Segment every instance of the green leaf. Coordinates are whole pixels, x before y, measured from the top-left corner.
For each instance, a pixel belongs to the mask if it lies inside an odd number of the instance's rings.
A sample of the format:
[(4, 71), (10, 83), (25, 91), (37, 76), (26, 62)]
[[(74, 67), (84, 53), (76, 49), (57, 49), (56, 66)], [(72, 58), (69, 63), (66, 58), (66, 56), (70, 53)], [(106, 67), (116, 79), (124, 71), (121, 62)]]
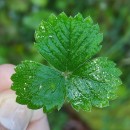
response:
[(93, 24), (92, 18), (88, 17), (84, 19), (80, 13), (74, 17), (67, 17), (65, 13), (61, 13), (59, 16), (51, 15), (47, 21), (42, 21), (39, 27), (36, 31), (35, 36), (36, 41), (35, 46), (45, 59), (49, 62), (51, 66), (49, 67), (39, 64), (40, 63), (26, 61), (16, 67), (16, 73), (12, 77), (13, 82), (12, 89), (16, 91), (17, 97), (17, 102), (28, 105), (29, 108), (34, 109), (43, 108), (44, 112), (48, 112), (55, 108), (60, 109), (64, 102), (70, 102), (76, 110), (91, 110), (92, 106), (101, 108), (109, 105), (109, 100), (115, 99), (117, 95), (116, 93), (119, 85), (122, 85), (119, 76), (121, 75), (121, 71), (115, 67), (115, 63), (114, 63), (106, 58), (105, 57), (93, 58), (101, 48), (100, 42), (102, 41), (102, 35), (97, 24)]
[(31, 61), (26, 61), (21, 64), (17, 66), (15, 70), (16, 72), (17, 73), (12, 76), (12, 80), (14, 81), (12, 88), (14, 91), (15, 89), (17, 96), (18, 94), (17, 101), (21, 104), (27, 104), (29, 108), (33, 109), (37, 109), (43, 107), (45, 112), (48, 111), (52, 110), (51, 109), (56, 107), (56, 108), (60, 109), (64, 102), (65, 94), (65, 90), (64, 81), (65, 83), (63, 76), (61, 76), (61, 74), (55, 70), (41, 64)]
[(99, 31), (99, 27), (98, 24), (94, 25), (92, 20), (89, 16), (85, 19), (84, 20), (81, 14), (76, 15), (74, 18), (70, 17), (69, 18), (63, 13), (62, 13), (57, 17), (53, 15), (52, 14), (47, 22), (43, 21), (41, 23), (35, 34), (36, 43), (35, 45), (38, 50), (49, 63), (53, 66), (61, 71), (72, 71), (79, 66), (85, 62), (93, 56), (101, 49), (101, 45), (99, 45), (102, 40), (102, 35)]
[(82, 109), (85, 110), (91, 110), (92, 105), (93, 106), (101, 108), (109, 105), (109, 100), (111, 99), (115, 99), (116, 95), (117, 87), (118, 86), (121, 84), (121, 80), (117, 77), (121, 75), (121, 71), (119, 69), (115, 68), (115, 64), (111, 61), (107, 60), (107, 58), (100, 57), (95, 59), (85, 64), (79, 69), (74, 72), (73, 75), (75, 75), (74, 77), (70, 79), (67, 88), (67, 93), (69, 101), (73, 104), (71, 105), (78, 110)]

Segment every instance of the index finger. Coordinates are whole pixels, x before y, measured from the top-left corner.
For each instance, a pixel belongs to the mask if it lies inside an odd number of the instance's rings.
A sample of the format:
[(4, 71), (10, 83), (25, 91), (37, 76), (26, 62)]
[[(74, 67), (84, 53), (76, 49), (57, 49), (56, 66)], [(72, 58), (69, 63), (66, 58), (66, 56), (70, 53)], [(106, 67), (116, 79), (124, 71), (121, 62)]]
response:
[(3, 64), (5, 65), (0, 65), (0, 92), (1, 92), (5, 90), (9, 90), (9, 89), (11, 86), (12, 82), (10, 78), (11, 78), (11, 76), (15, 71), (14, 70), (15, 66), (10, 64)]

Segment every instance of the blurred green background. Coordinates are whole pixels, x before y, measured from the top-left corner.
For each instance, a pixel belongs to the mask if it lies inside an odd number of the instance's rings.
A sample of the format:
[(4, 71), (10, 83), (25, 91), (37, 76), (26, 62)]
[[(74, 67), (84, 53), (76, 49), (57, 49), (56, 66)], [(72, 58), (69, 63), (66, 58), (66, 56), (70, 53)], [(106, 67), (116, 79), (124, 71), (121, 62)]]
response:
[(91, 112), (82, 112), (84, 111), (77, 112), (72, 109), (69, 104), (65, 105), (59, 112), (56, 111), (48, 114), (49, 123), (50, 123), (51, 130), (130, 130), (130, 0), (0, 0), (0, 64), (9, 63), (17, 65), (23, 60), (29, 59), (43, 63), (47, 64), (46, 63), (40, 54), (36, 50), (33, 46), (34, 40), (34, 32), (41, 20), (47, 20), (48, 16), (52, 13), (57, 15), (64, 11), (69, 17), (69, 15), (73, 16), (79, 12), (83, 14), (84, 17), (90, 16), (94, 19), (95, 23), (99, 23), (101, 30), (104, 34), (103, 47), (99, 55), (107, 56), (110, 59), (116, 62), (118, 66), (123, 72), (122, 77), (123, 84), (119, 90), (119, 97), (114, 101), (110, 102), (110, 106), (106, 108), (102, 109), (98, 109), (94, 108)]

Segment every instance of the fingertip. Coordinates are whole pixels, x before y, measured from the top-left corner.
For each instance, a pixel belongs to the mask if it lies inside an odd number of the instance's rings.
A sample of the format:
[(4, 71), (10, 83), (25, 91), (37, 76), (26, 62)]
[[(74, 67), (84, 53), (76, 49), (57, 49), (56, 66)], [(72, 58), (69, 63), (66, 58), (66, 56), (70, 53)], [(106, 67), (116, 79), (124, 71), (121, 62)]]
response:
[(11, 64), (3, 64), (5, 65), (0, 65), (0, 91), (2, 91), (10, 88), (10, 87), (12, 83), (11, 79), (10, 79), (12, 75), (15, 71), (14, 70), (15, 66)]

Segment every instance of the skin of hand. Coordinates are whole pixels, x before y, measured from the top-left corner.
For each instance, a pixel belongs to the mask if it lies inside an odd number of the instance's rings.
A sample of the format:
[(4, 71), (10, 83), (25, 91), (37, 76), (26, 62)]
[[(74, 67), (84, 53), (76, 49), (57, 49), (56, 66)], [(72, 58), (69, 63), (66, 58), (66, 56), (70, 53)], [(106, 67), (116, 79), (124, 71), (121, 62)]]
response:
[[(14, 120), (15, 123), (14, 124), (18, 126), (16, 127), (15, 125), (11, 130), (13, 129), (14, 130), (15, 127), (20, 130), (23, 130), (25, 128), (24, 130), (45, 130), (50, 130), (47, 119), (47, 116), (44, 114), (42, 109), (36, 110), (35, 111), (33, 110), (28, 109), (25, 105), (21, 105), (15, 102), (16, 98), (15, 92), (10, 89), (12, 82), (10, 78), (14, 71), (15, 66), (10, 64), (3, 64), (5, 65), (0, 65), (0, 130), (9, 130), (11, 129), (6, 127), (8, 126), (9, 128), (10, 122), (5, 120)], [(21, 125), (26, 125), (22, 127), (19, 126)], [(11, 124), (10, 128), (12, 126)]]

